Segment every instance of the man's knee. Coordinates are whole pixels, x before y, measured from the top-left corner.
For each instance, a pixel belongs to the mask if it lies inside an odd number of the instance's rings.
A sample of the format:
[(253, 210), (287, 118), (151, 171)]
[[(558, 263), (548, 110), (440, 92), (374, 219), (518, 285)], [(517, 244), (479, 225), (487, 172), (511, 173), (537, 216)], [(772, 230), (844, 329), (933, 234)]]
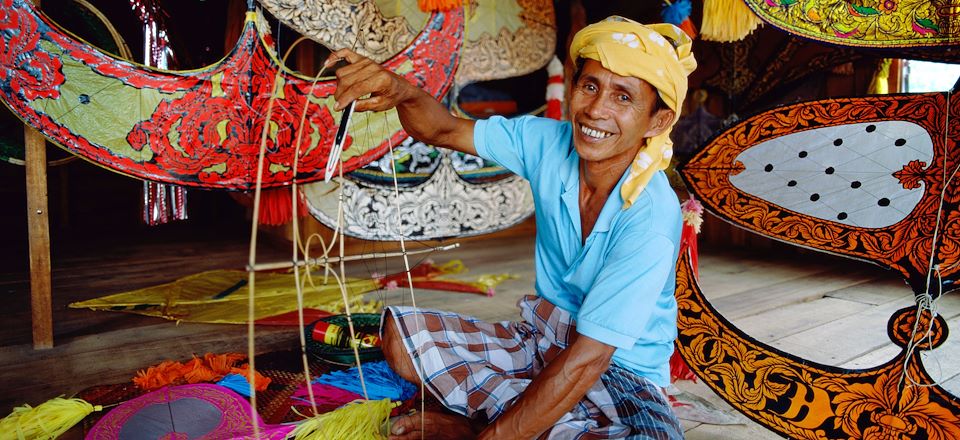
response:
[(404, 345), (403, 337), (397, 326), (391, 310), (386, 311), (383, 319), (382, 342), (382, 348), (386, 360), (393, 370), (403, 378), (415, 384), (419, 384), (419, 379), (412, 361)]

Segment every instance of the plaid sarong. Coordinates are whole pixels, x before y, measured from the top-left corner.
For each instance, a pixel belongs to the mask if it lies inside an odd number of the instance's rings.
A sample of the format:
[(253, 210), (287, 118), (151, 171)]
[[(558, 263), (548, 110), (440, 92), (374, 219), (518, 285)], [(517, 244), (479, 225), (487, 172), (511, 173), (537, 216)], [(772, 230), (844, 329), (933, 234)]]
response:
[[(511, 406), (535, 376), (567, 346), (575, 326), (569, 313), (536, 296), (525, 296), (518, 303), (523, 321), (490, 323), (455, 313), (406, 307), (388, 307), (403, 337), (405, 346), (425, 387), (449, 409), (471, 418), (495, 419)], [(578, 404), (540, 437), (557, 439), (618, 438), (683, 439), (682, 430), (663, 391), (649, 380), (612, 363), (609, 368)]]

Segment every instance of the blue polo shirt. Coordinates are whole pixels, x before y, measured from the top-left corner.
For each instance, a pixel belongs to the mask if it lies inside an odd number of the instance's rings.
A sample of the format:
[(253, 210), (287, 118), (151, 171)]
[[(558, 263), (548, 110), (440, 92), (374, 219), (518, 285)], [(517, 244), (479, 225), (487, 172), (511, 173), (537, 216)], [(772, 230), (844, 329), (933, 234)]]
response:
[(479, 156), (496, 162), (530, 181), (536, 209), (536, 294), (574, 315), (579, 333), (617, 348), (613, 357), (614, 362), (662, 386), (669, 385), (669, 361), (676, 336), (675, 265), (678, 255), (681, 226), (681, 215), (678, 200), (663, 172), (656, 173), (632, 206), (624, 211), (620, 190), (626, 175), (622, 176), (603, 207), (592, 231), (582, 244), (579, 205), (579, 158), (572, 144), (572, 127), (570, 123), (528, 116), (511, 119), (496, 116), (476, 123), (474, 140)]

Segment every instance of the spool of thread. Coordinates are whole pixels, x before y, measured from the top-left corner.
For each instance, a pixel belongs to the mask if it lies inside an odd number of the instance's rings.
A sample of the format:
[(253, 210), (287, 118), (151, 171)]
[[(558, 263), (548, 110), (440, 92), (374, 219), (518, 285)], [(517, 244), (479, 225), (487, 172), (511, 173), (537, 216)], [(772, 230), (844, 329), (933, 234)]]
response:
[(349, 329), (323, 321), (316, 322), (312, 331), (312, 336), (314, 340), (328, 345), (347, 348), (345, 347), (373, 348), (381, 345), (379, 336), (375, 334), (363, 333), (358, 332), (355, 339), (350, 338), (350, 334)]

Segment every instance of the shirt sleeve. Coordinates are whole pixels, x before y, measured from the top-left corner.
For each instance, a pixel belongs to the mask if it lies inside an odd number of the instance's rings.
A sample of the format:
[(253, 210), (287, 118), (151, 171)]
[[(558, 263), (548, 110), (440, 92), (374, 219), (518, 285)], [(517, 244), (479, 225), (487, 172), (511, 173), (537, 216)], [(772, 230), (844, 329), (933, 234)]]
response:
[(478, 120), (474, 128), (474, 142), (478, 155), (485, 159), (493, 161), (514, 173), (528, 180), (540, 164), (545, 149), (557, 146), (558, 122), (550, 119), (527, 116), (507, 119), (501, 116), (493, 116), (485, 120)]
[(640, 338), (661, 339), (668, 336), (669, 326), (675, 325), (676, 305), (672, 295), (665, 297), (662, 293), (668, 278), (674, 276), (676, 245), (666, 236), (646, 231), (632, 231), (619, 238), (611, 250), (592, 287), (585, 298), (577, 317), (577, 331), (581, 334), (615, 347), (626, 349), (632, 348)]

